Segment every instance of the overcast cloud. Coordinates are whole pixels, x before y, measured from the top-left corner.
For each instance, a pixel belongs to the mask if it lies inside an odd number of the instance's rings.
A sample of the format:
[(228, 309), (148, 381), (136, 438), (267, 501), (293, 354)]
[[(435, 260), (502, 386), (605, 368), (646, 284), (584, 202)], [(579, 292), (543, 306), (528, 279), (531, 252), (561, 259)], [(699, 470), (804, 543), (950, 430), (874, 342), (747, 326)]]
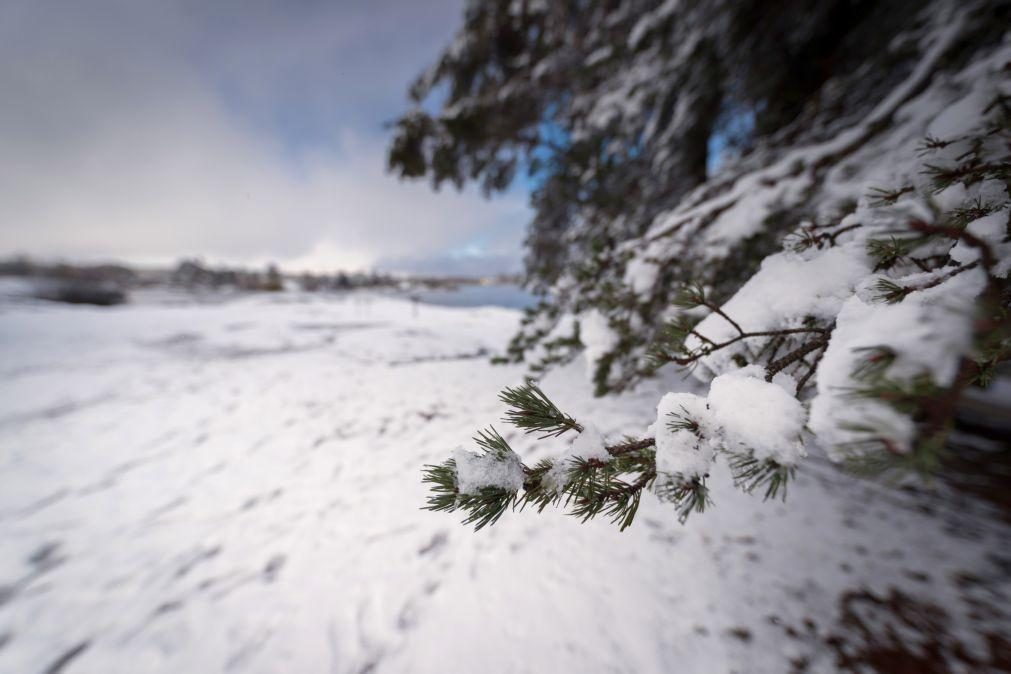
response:
[(518, 190), (489, 202), (473, 191), (433, 193), (425, 183), (403, 183), (384, 173), (386, 135), (381, 125), (402, 110), (407, 83), (432, 60), (459, 23), (460, 0), (332, 2), (215, 2), (112, 0), (65, 2), (5, 0), (0, 11), (0, 255), (26, 253), (34, 256), (168, 263), (182, 256), (202, 255), (208, 260), (257, 264), (276, 259), (289, 269), (367, 268), (516, 270), (527, 211), (525, 194)]

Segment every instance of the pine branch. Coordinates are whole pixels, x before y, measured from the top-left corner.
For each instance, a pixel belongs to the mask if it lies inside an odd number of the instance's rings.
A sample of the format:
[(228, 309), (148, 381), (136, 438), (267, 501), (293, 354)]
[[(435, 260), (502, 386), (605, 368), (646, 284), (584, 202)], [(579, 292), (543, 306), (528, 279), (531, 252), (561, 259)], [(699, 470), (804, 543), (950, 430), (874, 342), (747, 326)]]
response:
[(704, 345), (695, 351), (689, 352), (687, 356), (670, 358), (672, 362), (682, 366), (689, 365), (702, 358), (716, 351), (727, 347), (746, 339), (761, 337), (778, 337), (801, 334), (825, 334), (831, 331), (826, 328), (798, 328), (762, 331), (744, 332), (723, 342)]
[(863, 439), (843, 443), (840, 447), (846, 454), (842, 461), (843, 469), (862, 477), (898, 477), (912, 473), (928, 478), (936, 474), (945, 455), (946, 451), (942, 437), (937, 435), (917, 442), (909, 449), (898, 446), (894, 439), (881, 434), (880, 429), (866, 424), (850, 424), (843, 427), (849, 431), (866, 435)]
[(757, 488), (765, 488), (763, 500), (769, 500), (781, 494), (781, 499), (785, 502), (788, 482), (795, 476), (795, 468), (791, 466), (784, 466), (774, 461), (766, 459), (757, 459), (751, 453), (734, 454), (728, 462), (732, 472), (735, 484), (747, 493), (751, 493)]
[(640, 440), (630, 440), (624, 443), (605, 447), (606, 451), (613, 457), (621, 457), (629, 454), (640, 453), (649, 449), (655, 446), (655, 438), (645, 438)]
[(939, 389), (928, 374), (923, 374), (906, 381), (879, 376), (859, 387), (850, 388), (847, 393), (850, 397), (857, 398), (874, 399), (888, 404), (903, 414), (912, 415), (923, 410), (928, 400), (939, 394)]
[(871, 198), (869, 204), (874, 207), (881, 207), (895, 204), (902, 195), (913, 192), (914, 186), (904, 186), (900, 188), (892, 190), (874, 187), (869, 190), (869, 195)]
[[(545, 485), (546, 476), (554, 469), (555, 464), (545, 459), (540, 461), (532, 468), (527, 469), (524, 482), (524, 493), (517, 503), (518, 508), (523, 511), (529, 504), (537, 508), (537, 512), (541, 513), (549, 505), (556, 506), (561, 500), (564, 492), (560, 489), (556, 489), (553, 485)], [(567, 470), (565, 483), (568, 482)]]
[(737, 331), (739, 335), (743, 335), (746, 333), (737, 322), (725, 313), (719, 305), (705, 300), (702, 304), (714, 313), (718, 315), (726, 321)]
[(869, 256), (876, 260), (874, 271), (887, 270), (907, 257), (911, 251), (923, 243), (923, 238), (913, 237), (897, 238), (893, 235), (886, 239), (872, 239), (867, 242), (866, 249)]
[(928, 281), (920, 284), (909, 286), (901, 285), (887, 278), (881, 278), (875, 283), (874, 288), (877, 294), (874, 299), (891, 304), (900, 302), (913, 292), (922, 291), (935, 287), (960, 274), (980, 266), (977, 260), (966, 265), (958, 266), (943, 274), (939, 274)]
[(422, 472), (422, 483), (433, 485), (429, 488), (432, 493), (427, 499), (427, 506), (423, 509), (435, 511), (455, 511), (458, 492), (456, 484), (456, 465), (452, 458), (442, 464), (436, 465), (424, 465)]
[(769, 353), (767, 360), (767, 365), (775, 361), (777, 354), (784, 343), (788, 340), (788, 336), (778, 336), (765, 343), (756, 355), (755, 360), (758, 361), (765, 353), (768, 348)]
[(477, 435), (474, 440), (478, 446), (485, 450), (485, 452), (499, 459), (504, 459), (513, 455), (514, 452), (508, 443), (497, 431), (493, 426), (486, 430), (479, 430)]
[[(496, 523), (507, 510), (532, 506), (540, 513), (551, 504), (584, 521), (603, 515), (622, 530), (633, 524), (644, 491), (652, 489), (661, 498), (673, 504), (682, 523), (694, 512), (702, 513), (711, 503), (705, 478), (682, 479), (666, 477), (658, 481), (654, 438), (627, 438), (624, 442), (606, 447), (610, 459), (575, 457), (540, 461), (532, 468), (520, 464), (523, 474), (521, 493), (503, 487), (489, 486), (464, 493), (460, 492), (456, 462), (452, 458), (442, 464), (424, 466), (422, 481), (432, 487), (425, 509), (446, 512), (464, 511), (464, 524), (474, 524), (477, 529)], [(535, 414), (512, 414), (506, 418), (517, 426), (549, 431), (544, 437), (556, 437), (560, 428), (574, 428), (572, 418), (560, 411), (531, 381), (524, 386), (504, 391), (502, 398), (520, 412), (527, 411)], [(731, 463), (736, 485), (748, 492), (764, 487), (766, 499), (785, 495), (787, 483), (794, 471), (769, 461), (759, 461), (748, 455), (737, 455)], [(513, 449), (493, 427), (478, 433), (474, 441), (489, 456), (503, 460), (514, 458)], [(674, 413), (668, 423), (672, 429), (700, 433), (699, 425), (683, 407), (681, 413)]]
[[(643, 489), (647, 489), (655, 477), (654, 438), (632, 439), (605, 448), (613, 459), (606, 461), (573, 457), (558, 460), (566, 462), (565, 470), (557, 471), (555, 462), (542, 460), (532, 468), (520, 464), (524, 475), (522, 495), (501, 487), (484, 487), (473, 493), (460, 493), (455, 461), (451, 459), (440, 465), (428, 465), (423, 468), (423, 482), (432, 485), (425, 509), (449, 512), (461, 510), (467, 513), (464, 524), (474, 523), (476, 530), (495, 523), (506, 510), (534, 506), (540, 513), (549, 505), (559, 505), (563, 500), (570, 513), (585, 520), (604, 513), (623, 529), (631, 524), (637, 511)], [(558, 436), (571, 429), (581, 433), (584, 429), (569, 416), (560, 411), (531, 380), (524, 386), (504, 389), (499, 399), (512, 406), (505, 419), (528, 432), (543, 431), (541, 439)], [(493, 428), (479, 432), (474, 441), (487, 454), (500, 459), (511, 458), (514, 453), (508, 442)], [(552, 483), (561, 473), (562, 484)]]
[(863, 226), (860, 222), (836, 229), (832, 231), (818, 231), (825, 227), (807, 226), (803, 227), (787, 236), (784, 240), (784, 248), (799, 253), (811, 248), (819, 249), (835, 246), (838, 237), (847, 232), (854, 230)]
[(675, 306), (684, 309), (692, 309), (705, 304), (706, 300), (705, 288), (699, 282), (692, 282), (685, 285), (677, 291), (672, 301)]
[(972, 204), (953, 209), (948, 215), (948, 220), (952, 225), (961, 229), (976, 220), (991, 214), (997, 210), (996, 206), (983, 203), (982, 197), (977, 197)]
[(452, 458), (439, 465), (427, 465), (423, 467), (422, 482), (432, 485), (425, 510), (449, 512), (461, 510), (469, 514), (462, 522), (465, 524), (475, 523), (475, 530), (479, 530), (488, 525), (496, 523), (505, 511), (516, 503), (516, 493), (501, 488), (491, 487), (482, 488), (475, 494), (463, 494), (458, 491), (456, 465)]
[(853, 378), (861, 381), (870, 382), (880, 380), (888, 369), (894, 362), (897, 356), (896, 352), (890, 346), (871, 346), (854, 349), (855, 352), (862, 352), (867, 354), (856, 366), (852, 374)]
[(532, 380), (528, 380), (524, 385), (513, 388), (507, 387), (499, 394), (499, 399), (511, 408), (503, 419), (528, 433), (541, 432), (541, 438), (557, 437), (571, 430), (582, 433), (583, 427), (570, 416), (560, 411), (557, 407)]
[(798, 398), (810, 379), (816, 372), (821, 361), (824, 356), (826, 349), (821, 349), (818, 352), (812, 364), (808, 368), (805, 374), (798, 380), (795, 391), (795, 394)]
[(693, 334), (693, 328), (697, 321), (693, 321), (684, 315), (672, 321), (669, 321), (663, 325), (648, 348), (647, 355), (656, 367), (673, 360), (677, 357), (681, 357), (688, 352), (685, 347), (685, 342), (689, 336)]
[(826, 348), (831, 334), (825, 334), (821, 337), (804, 343), (799, 346), (779, 359), (770, 363), (766, 368), (766, 381), (771, 382), (774, 376), (790, 365), (802, 360), (805, 356), (813, 351)]
[(880, 278), (875, 283), (873, 287), (875, 292), (874, 299), (877, 301), (893, 304), (900, 302), (913, 290), (897, 283), (887, 278)]
[(678, 521), (684, 524), (692, 513), (703, 513), (707, 507), (712, 505), (705, 477), (684, 481), (666, 482), (655, 485), (654, 490), (659, 498), (673, 504), (678, 514)]
[(928, 134), (920, 144), (918, 145), (917, 152), (920, 156), (925, 156), (944, 148), (956, 141), (946, 141)]
[(968, 245), (980, 251), (980, 261), (988, 275), (992, 275), (993, 268), (996, 263), (996, 258), (992, 248), (987, 242), (967, 231), (957, 227), (932, 225), (921, 220), (914, 220), (909, 223), (910, 229), (926, 234), (936, 234), (963, 241)]
[(893, 442), (887, 438), (871, 436), (865, 441), (846, 444), (853, 452), (842, 460), (842, 465), (845, 470), (860, 477), (873, 478), (882, 478), (897, 477), (909, 473), (930, 476), (941, 462), (935, 459), (930, 459), (921, 452), (906, 453), (893, 450)]
[[(772, 344), (774, 348), (767, 367), (770, 377), (817, 348), (825, 345), (834, 327), (808, 327), (758, 331), (745, 331), (740, 324), (724, 312), (721, 307), (709, 301), (699, 284), (685, 286), (675, 301), (681, 308), (703, 306), (726, 320), (736, 331), (737, 335), (722, 342), (716, 342), (693, 328), (694, 324), (682, 319), (668, 323), (660, 332), (650, 349), (650, 358), (659, 365), (665, 362), (672, 362), (683, 367), (694, 365), (702, 358), (746, 339), (762, 337), (772, 337), (772, 341), (761, 348), (759, 356)], [(778, 361), (773, 360), (779, 348), (787, 337), (800, 334), (821, 336), (813, 342), (804, 344)], [(685, 346), (689, 336), (695, 336), (702, 344), (692, 351)]]
[(600, 514), (606, 515), (623, 530), (632, 524), (639, 505), (642, 491), (648, 487), (656, 477), (655, 469), (647, 469), (640, 473), (639, 478), (631, 482), (621, 479), (618, 475), (628, 472), (610, 462), (601, 465), (582, 459), (574, 459), (573, 481), (566, 490), (567, 496), (566, 505), (571, 504), (570, 514), (579, 518), (584, 522)]
[(995, 377), (998, 365), (1011, 359), (1011, 306), (1011, 302), (1004, 305), (988, 306), (985, 302), (980, 322), (982, 330), (977, 341), (977, 353), (975, 359), (977, 368), (970, 382), (981, 387), (988, 387)]
[(929, 281), (912, 287), (911, 291), (921, 291), (935, 287), (960, 274), (975, 268), (979, 266), (979, 262), (975, 261), (968, 264), (956, 267), (948, 272), (943, 274), (939, 274)]
[(836, 241), (839, 236), (849, 231), (854, 230), (863, 226), (861, 223), (856, 223), (851, 225), (845, 226), (827, 235), (827, 239), (833, 247), (836, 245)]
[(700, 426), (698, 422), (691, 418), (687, 410), (681, 405), (681, 413), (673, 412), (669, 414), (671, 420), (667, 422), (667, 428), (673, 432), (682, 431), (687, 431), (695, 435), (699, 435), (700, 431)]
[(823, 235), (816, 232), (813, 227), (804, 227), (793, 232), (784, 238), (784, 248), (793, 252), (800, 253), (811, 248), (821, 249), (821, 242), (824, 240)]
[(981, 163), (978, 158), (973, 158), (953, 168), (934, 164), (925, 164), (925, 168), (922, 172), (932, 179), (934, 192), (940, 192), (957, 182), (974, 183), (989, 179), (1006, 180), (1011, 177), (1011, 163)]

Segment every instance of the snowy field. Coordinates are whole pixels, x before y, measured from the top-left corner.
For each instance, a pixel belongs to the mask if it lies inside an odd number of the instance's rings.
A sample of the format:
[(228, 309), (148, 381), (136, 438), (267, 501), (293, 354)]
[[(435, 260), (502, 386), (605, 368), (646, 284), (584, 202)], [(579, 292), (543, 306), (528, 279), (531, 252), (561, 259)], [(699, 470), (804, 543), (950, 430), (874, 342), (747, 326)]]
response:
[[(354, 295), (341, 299), (284, 294), (208, 303), (142, 302), (110, 309), (9, 301), (0, 308), (0, 665), (2, 674), (113, 673), (615, 672), (700, 674), (861, 671), (994, 672), (1007, 639), (1011, 530), (977, 507), (943, 495), (892, 489), (846, 477), (816, 456), (805, 462), (787, 504), (762, 502), (734, 491), (725, 475), (713, 479), (715, 508), (681, 526), (671, 510), (647, 497), (634, 526), (622, 534), (604, 520), (585, 524), (555, 513), (509, 513), (495, 526), (474, 534), (449, 515), (424, 512), (420, 466), (441, 460), (491, 422), (531, 459), (530, 444), (501, 422), (497, 391), (523, 377), (520, 368), (489, 365), (488, 356), (505, 345), (519, 314), (498, 308), (446, 308)], [(687, 385), (675, 376), (616, 399), (592, 399), (579, 362), (547, 377), (543, 387), (566, 410), (614, 434), (643, 432), (662, 392)]]

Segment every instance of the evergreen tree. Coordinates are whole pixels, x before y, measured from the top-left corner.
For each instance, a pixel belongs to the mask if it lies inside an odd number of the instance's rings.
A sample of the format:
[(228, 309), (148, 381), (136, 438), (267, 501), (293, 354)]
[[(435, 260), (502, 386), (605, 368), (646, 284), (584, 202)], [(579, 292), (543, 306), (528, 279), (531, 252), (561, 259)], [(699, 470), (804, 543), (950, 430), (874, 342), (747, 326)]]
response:
[[(601, 2), (471, 1), (456, 39), (410, 91), (416, 106), (396, 123), (389, 164), (404, 177), (428, 176), (434, 184), (478, 181), (487, 192), (504, 189), (521, 167), (536, 180), (527, 257), (528, 284), (544, 295), (511, 344), (506, 359), (527, 362), (533, 375), (585, 352), (597, 393), (620, 390), (666, 366), (686, 367), (710, 387), (708, 396), (668, 393), (648, 436), (611, 444), (555, 408), (534, 383), (503, 393), (512, 424), (551, 435), (579, 434), (570, 458), (525, 467), (497, 432), (479, 436), (483, 454), (461, 454), (426, 471), (436, 510), (464, 508), (479, 526), (495, 521), (509, 506), (561, 504), (583, 518), (605, 513), (627, 527), (646, 488), (674, 502), (682, 517), (706, 507), (708, 468), (722, 456), (741, 487), (780, 497), (812, 436), (836, 459), (858, 468), (937, 471), (959, 396), (969, 385), (986, 385), (1011, 352), (1008, 221), (1011, 160), (1010, 47), (1002, 41), (1011, 3), (996, 0), (907, 2), (671, 2), (624, 0)], [(435, 91), (446, 93), (437, 113), (426, 112), (422, 105)]]

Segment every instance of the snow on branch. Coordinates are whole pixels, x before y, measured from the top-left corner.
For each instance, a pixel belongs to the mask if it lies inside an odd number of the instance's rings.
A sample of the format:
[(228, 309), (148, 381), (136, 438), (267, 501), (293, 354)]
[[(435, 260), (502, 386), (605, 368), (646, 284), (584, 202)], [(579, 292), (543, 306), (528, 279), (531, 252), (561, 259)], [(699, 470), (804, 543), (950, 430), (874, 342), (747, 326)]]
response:
[[(522, 464), (505, 439), (493, 430), (481, 432), (474, 441), (484, 450), (480, 455), (460, 448), (443, 464), (426, 466), (422, 477), (432, 490), (426, 509), (437, 511), (464, 511), (466, 524), (474, 523), (477, 530), (494, 523), (508, 510), (523, 509), (529, 505), (541, 512), (548, 506), (560, 507), (583, 521), (604, 515), (623, 530), (633, 523), (644, 491), (649, 491), (674, 506), (681, 521), (711, 504), (707, 482), (712, 464), (722, 455), (729, 463), (736, 486), (747, 492), (762, 490), (765, 498), (785, 497), (787, 483), (804, 451), (801, 438), (807, 413), (787, 389), (794, 383), (784, 374), (773, 383), (766, 382), (761, 371), (751, 368), (715, 378), (707, 398), (685, 393), (670, 393), (659, 402), (656, 422), (647, 429), (647, 437), (612, 444), (591, 424), (581, 424), (559, 410), (533, 381), (505, 390), (500, 398), (510, 406), (505, 419), (525, 432), (548, 431), (538, 439), (545, 442), (572, 430), (576, 435), (568, 454), (530, 466)], [(531, 426), (531, 419), (552, 420)]]
[[(708, 483), (713, 465), (724, 460), (738, 488), (781, 499), (812, 444), (822, 447), (831, 459), (862, 471), (909, 470), (927, 474), (943, 469), (942, 459), (958, 402), (967, 387), (988, 385), (1000, 365), (1011, 360), (1011, 89), (1007, 85), (1011, 48), (1007, 42), (980, 49), (967, 59), (948, 58), (978, 26), (970, 4), (943, 3), (949, 12), (918, 34), (919, 57), (906, 78), (866, 114), (838, 126), (832, 134), (775, 150), (761, 146), (736, 166), (659, 210), (606, 210), (580, 201), (580, 191), (568, 202), (580, 226), (608, 233), (553, 281), (547, 301), (528, 314), (507, 358), (527, 362), (535, 375), (584, 351), (598, 393), (618, 391), (665, 368), (685, 369), (709, 389), (705, 396), (673, 390), (658, 401), (656, 421), (641, 435), (610, 445), (597, 429), (560, 411), (533, 382), (503, 391), (507, 422), (548, 442), (575, 435), (569, 454), (529, 466), (482, 435), (488, 474), (508, 475), (472, 490), (470, 468), (459, 457), (425, 470), (433, 489), (430, 509), (467, 512), (467, 520), (484, 527), (510, 509), (559, 507), (584, 520), (605, 514), (623, 529), (632, 523), (644, 491), (670, 502), (681, 521), (711, 506)], [(619, 183), (616, 194), (627, 195), (633, 187)]]

